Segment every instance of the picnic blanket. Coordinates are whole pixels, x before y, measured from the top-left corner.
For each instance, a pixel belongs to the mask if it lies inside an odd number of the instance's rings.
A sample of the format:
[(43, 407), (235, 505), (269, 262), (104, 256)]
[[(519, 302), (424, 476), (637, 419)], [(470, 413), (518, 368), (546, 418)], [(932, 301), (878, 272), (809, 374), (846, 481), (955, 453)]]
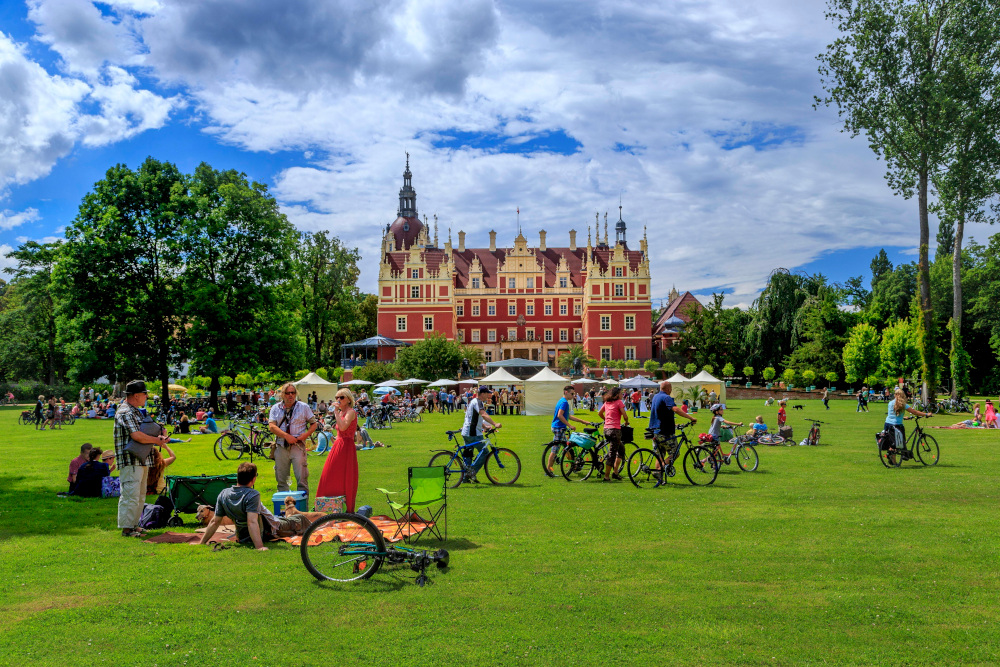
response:
[[(399, 530), (399, 525), (393, 518), (383, 515), (370, 517), (371, 522), (381, 531), (386, 541), (391, 542), (397, 542), (409, 536), (421, 533), (434, 523), (412, 522)], [(354, 541), (365, 541), (366, 533), (358, 535), (356, 529), (350, 530), (349, 526), (357, 526), (350, 522), (338, 522), (329, 524), (313, 533), (310, 544), (314, 545), (329, 541), (342, 541), (346, 539)], [(301, 536), (280, 538), (293, 545), (301, 545)]]
[[(191, 544), (199, 543), (206, 529), (202, 528), (193, 533), (166, 532), (149, 538), (143, 541), (148, 543), (167, 544)], [(209, 541), (210, 545), (229, 541), (235, 541), (236, 537), (234, 526), (220, 526)]]

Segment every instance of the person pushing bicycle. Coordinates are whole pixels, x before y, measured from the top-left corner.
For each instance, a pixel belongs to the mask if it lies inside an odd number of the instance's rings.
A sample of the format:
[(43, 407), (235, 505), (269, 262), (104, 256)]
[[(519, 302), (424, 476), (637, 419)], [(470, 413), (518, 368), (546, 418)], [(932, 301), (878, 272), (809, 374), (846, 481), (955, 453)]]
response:
[(894, 451), (890, 451), (888, 457), (890, 462), (895, 466), (895, 451), (900, 451), (904, 458), (908, 455), (902, 452), (905, 450), (906, 438), (905, 429), (903, 425), (904, 412), (908, 412), (914, 415), (927, 418), (931, 417), (932, 413), (918, 411), (906, 402), (907, 398), (903, 387), (896, 387), (894, 394), (894, 400), (888, 404), (887, 415), (883, 430), (895, 433), (895, 444)]
[[(654, 434), (654, 442), (661, 454), (667, 456), (665, 464), (669, 472), (679, 451), (679, 445), (675, 444), (668, 453), (667, 443), (673, 439), (675, 434), (675, 415), (680, 416), (695, 424), (698, 420), (690, 416), (680, 407), (678, 407), (670, 393), (673, 385), (668, 381), (662, 381), (660, 385), (660, 391), (653, 397), (649, 422), (649, 428)], [(659, 486), (665, 483), (662, 474), (655, 486)]]
[[(572, 403), (575, 399), (575, 390), (572, 385), (565, 385), (563, 392), (563, 397), (557, 403), (554, 410), (554, 416), (551, 426), (553, 437), (553, 442), (564, 442), (566, 438), (566, 432), (574, 430), (568, 421), (574, 421), (586, 425), (590, 425), (590, 423), (573, 415)], [(552, 473), (558, 452), (558, 448), (551, 448), (547, 463), (548, 470)]]
[(714, 448), (714, 452), (728, 465), (730, 461), (730, 455), (723, 455), (720, 442), (720, 438), (722, 426), (725, 425), (733, 427), (738, 426), (743, 426), (743, 422), (732, 422), (727, 420), (722, 416), (726, 408), (725, 404), (717, 403), (711, 406), (710, 410), (713, 414), (712, 422), (710, 426), (709, 433), (711, 440), (711, 444)]
[(483, 438), (483, 426), (484, 422), (494, 430), (502, 427), (502, 425), (492, 420), (485, 407), (485, 397), (491, 393), (488, 388), (480, 386), (476, 397), (469, 404), (465, 414), (465, 418), (461, 433), (466, 447), (475, 447), (478, 453), (471, 465), (471, 481), (476, 482), (475, 475), (485, 463), (489, 451), (485, 446), (485, 442)]

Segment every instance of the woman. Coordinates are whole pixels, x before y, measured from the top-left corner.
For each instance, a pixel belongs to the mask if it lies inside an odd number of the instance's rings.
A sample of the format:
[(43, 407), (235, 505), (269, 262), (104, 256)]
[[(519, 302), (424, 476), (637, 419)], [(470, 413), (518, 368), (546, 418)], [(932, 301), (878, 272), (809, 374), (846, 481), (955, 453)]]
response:
[(34, 410), (35, 424), (36, 430), (45, 430), (45, 424), (43, 419), (44, 403), (44, 396), (39, 394)]
[(612, 474), (617, 481), (622, 479), (618, 472), (625, 459), (625, 452), (622, 440), (621, 428), (623, 419), (625, 426), (629, 424), (628, 414), (623, 403), (620, 399), (621, 387), (613, 386), (604, 391), (604, 403), (597, 414), (605, 421), (604, 435), (610, 446), (607, 462), (604, 469), (604, 482), (610, 482)]
[(49, 398), (47, 405), (45, 417), (50, 430), (54, 430), (55, 428), (56, 407), (55, 396)]
[(930, 417), (931, 413), (919, 412), (906, 403), (906, 397), (902, 388), (897, 387), (894, 394), (895, 399), (888, 404), (887, 418), (884, 427), (886, 431), (895, 432), (895, 449), (890, 451), (888, 458), (891, 464), (895, 466), (895, 450), (903, 450), (905, 448), (906, 438), (905, 429), (903, 425), (904, 412), (908, 412), (914, 415), (924, 417)]
[(104, 457), (101, 448), (92, 448), (89, 453), (88, 460), (77, 472), (77, 480), (72, 495), (84, 497), (95, 497), (100, 498), (102, 494), (102, 479), (110, 475), (114, 465), (114, 453), (111, 449)]
[(355, 503), (358, 486), (358, 466), (355, 442), (355, 432), (358, 426), (357, 414), (354, 408), (354, 399), (349, 389), (343, 388), (336, 393), (333, 409), (336, 424), (337, 438), (333, 443), (322, 472), (317, 490), (317, 497), (325, 497), (344, 496), (347, 511), (353, 513), (355, 509)]
[(146, 495), (162, 495), (166, 487), (164, 471), (169, 466), (176, 460), (176, 455), (166, 443), (161, 446), (166, 449), (169, 455), (165, 459), (158, 448), (153, 449), (154, 464), (148, 468)]
[(190, 421), (187, 415), (182, 411), (179, 424), (177, 429), (178, 433), (185, 434), (190, 434)]

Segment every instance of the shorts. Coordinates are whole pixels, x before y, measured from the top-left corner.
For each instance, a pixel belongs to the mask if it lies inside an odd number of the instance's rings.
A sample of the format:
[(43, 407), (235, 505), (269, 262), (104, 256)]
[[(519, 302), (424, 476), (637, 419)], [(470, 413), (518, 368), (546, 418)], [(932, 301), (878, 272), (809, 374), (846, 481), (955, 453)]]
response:
[(604, 435), (609, 444), (609, 457), (613, 459), (617, 458), (626, 459), (626, 454), (622, 440), (621, 429), (611, 429), (605, 428)]
[(567, 428), (553, 428), (551, 429), (553, 436), (553, 442), (564, 442), (566, 439)]

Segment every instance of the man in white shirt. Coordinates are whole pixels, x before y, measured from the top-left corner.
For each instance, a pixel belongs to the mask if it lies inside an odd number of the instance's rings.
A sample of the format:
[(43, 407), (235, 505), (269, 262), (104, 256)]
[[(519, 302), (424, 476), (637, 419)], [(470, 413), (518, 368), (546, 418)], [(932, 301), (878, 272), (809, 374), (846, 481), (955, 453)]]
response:
[(308, 465), (305, 447), (305, 442), (317, 427), (317, 422), (310, 407), (297, 399), (297, 390), (294, 384), (288, 383), (281, 388), (282, 401), (270, 408), (268, 430), (277, 437), (277, 448), (275, 452), (275, 473), (278, 492), (289, 492), (288, 478), (291, 467), (294, 471), (298, 491), (304, 491), (308, 497), (309, 492), (308, 479)]
[(484, 422), (495, 429), (500, 428), (502, 424), (494, 422), (487, 412), (485, 405), (485, 399), (491, 392), (487, 387), (480, 387), (477, 396), (470, 402), (466, 412), (461, 434), (466, 445), (476, 447), (478, 453), (472, 464), (472, 470), (470, 474), (470, 479), (475, 482), (475, 475), (485, 462), (488, 454), (483, 437), (483, 426)]

